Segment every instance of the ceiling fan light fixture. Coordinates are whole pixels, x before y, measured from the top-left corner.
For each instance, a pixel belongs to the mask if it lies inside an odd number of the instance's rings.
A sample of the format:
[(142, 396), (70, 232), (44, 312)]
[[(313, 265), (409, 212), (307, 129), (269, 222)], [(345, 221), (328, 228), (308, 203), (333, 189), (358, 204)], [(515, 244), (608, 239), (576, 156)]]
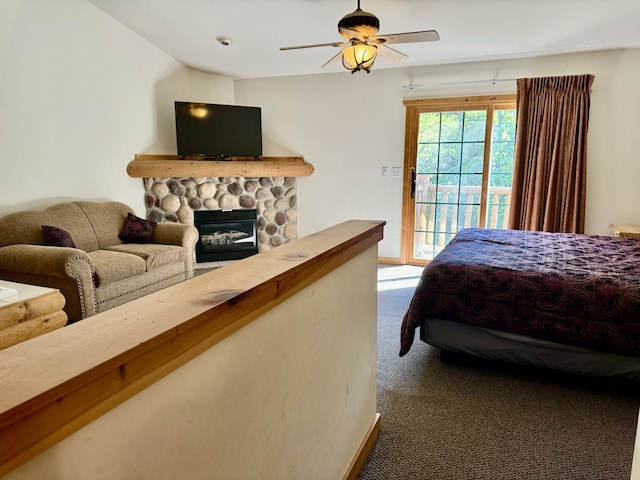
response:
[(369, 73), (371, 68), (372, 68), (378, 53), (376, 46), (363, 43), (356, 43), (344, 48), (342, 52), (342, 63), (344, 67), (352, 72), (352, 74), (358, 71), (363, 70)]
[[(380, 51), (384, 59), (396, 62), (406, 58), (405, 54), (388, 46), (388, 44), (425, 42), (437, 41), (440, 37), (435, 30), (427, 30), (381, 35), (377, 35), (380, 25), (380, 21), (373, 13), (363, 11), (360, 7), (360, 0), (357, 0), (357, 6), (356, 10), (344, 16), (338, 23), (338, 31), (345, 41), (311, 44), (286, 47), (280, 47), (280, 50), (290, 50), (306, 48), (331, 46), (343, 48), (340, 52), (332, 56), (322, 67), (334, 64), (341, 60), (344, 68), (354, 73), (363, 70), (369, 73)], [(377, 50), (379, 45), (381, 50)]]

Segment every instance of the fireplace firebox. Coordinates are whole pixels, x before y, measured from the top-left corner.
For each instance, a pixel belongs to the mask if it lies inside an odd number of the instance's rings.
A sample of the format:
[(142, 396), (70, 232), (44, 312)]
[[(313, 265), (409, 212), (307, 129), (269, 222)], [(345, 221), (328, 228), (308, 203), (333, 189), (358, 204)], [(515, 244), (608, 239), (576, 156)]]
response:
[(241, 259), (258, 253), (257, 228), (257, 209), (235, 209), (233, 210), (200, 210), (194, 211), (194, 224), (200, 234), (196, 246), (196, 262), (208, 262)]

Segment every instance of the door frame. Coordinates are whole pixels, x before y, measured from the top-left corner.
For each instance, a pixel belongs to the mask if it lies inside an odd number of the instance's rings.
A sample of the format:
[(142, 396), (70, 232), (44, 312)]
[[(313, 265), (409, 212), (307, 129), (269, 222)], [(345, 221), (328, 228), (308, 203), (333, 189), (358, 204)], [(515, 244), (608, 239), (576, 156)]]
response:
[[(493, 107), (491, 111), (500, 108), (514, 108), (516, 103), (516, 94), (456, 97), (435, 99), (407, 99), (403, 100), (406, 109), (405, 118), (405, 134), (403, 179), (400, 260), (401, 264), (425, 265), (431, 261), (415, 259), (411, 253), (413, 248), (415, 229), (415, 202), (411, 195), (415, 182), (417, 156), (419, 121), (420, 114), (425, 112), (473, 110), (479, 108)], [(485, 135), (485, 142), (490, 139), (491, 129), (487, 128)], [(488, 187), (488, 179), (483, 175), (483, 190)], [(493, 115), (487, 119), (488, 125), (492, 127)], [(485, 170), (488, 160), (488, 154), (485, 148)]]

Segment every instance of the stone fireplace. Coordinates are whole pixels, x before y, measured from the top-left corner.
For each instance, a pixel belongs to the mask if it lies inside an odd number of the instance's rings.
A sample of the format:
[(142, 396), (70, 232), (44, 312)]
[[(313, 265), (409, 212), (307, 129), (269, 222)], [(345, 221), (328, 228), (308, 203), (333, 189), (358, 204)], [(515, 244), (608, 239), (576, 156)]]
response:
[(262, 252), (281, 245), (297, 238), (296, 177), (153, 177), (143, 179), (145, 191), (146, 218), (157, 222), (168, 221), (194, 225), (194, 212), (205, 210), (255, 209), (257, 216), (257, 238), (258, 250)]

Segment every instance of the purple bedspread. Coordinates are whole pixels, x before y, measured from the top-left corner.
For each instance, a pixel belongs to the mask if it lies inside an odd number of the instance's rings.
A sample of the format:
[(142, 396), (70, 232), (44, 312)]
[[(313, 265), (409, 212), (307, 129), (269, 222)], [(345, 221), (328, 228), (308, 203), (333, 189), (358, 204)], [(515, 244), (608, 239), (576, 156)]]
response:
[(640, 355), (640, 238), (624, 238), (524, 231), (471, 228), (461, 230), (436, 258), (425, 268), (402, 324), (400, 357), (408, 352), (414, 340), (415, 330), (428, 318), (439, 318), (521, 334), (601, 351)]

